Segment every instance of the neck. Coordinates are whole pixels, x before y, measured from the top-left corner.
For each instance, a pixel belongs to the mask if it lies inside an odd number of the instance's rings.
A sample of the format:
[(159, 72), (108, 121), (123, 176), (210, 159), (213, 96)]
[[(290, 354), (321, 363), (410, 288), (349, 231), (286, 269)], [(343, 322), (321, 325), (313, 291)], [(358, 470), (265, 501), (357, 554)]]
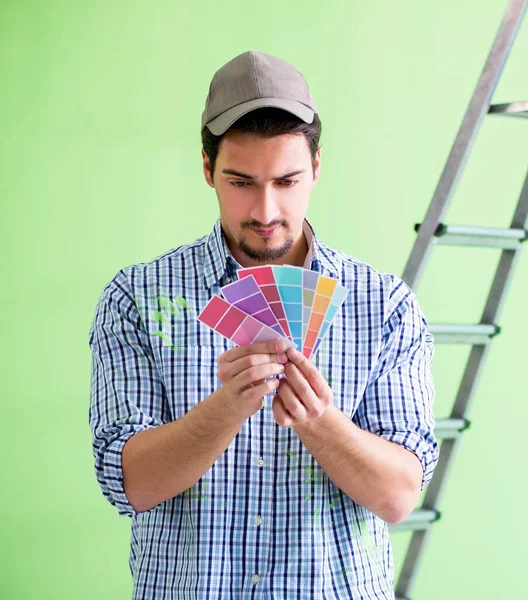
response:
[(291, 249), (287, 255), (278, 260), (275, 264), (286, 264), (303, 267), (308, 251), (308, 246), (306, 238), (302, 231), (300, 238), (296, 241)]

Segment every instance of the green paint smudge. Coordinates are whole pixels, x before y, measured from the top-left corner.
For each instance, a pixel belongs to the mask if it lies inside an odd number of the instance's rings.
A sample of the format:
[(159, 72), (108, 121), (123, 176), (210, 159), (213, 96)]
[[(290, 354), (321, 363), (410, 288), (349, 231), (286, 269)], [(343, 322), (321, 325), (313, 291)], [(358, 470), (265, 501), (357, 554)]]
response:
[(155, 321), (163, 324), (164, 323), (168, 322), (168, 319), (164, 313), (160, 311), (152, 311), (151, 314), (151, 318)]
[(172, 346), (172, 341), (166, 334), (161, 331), (154, 331), (153, 334), (160, 337), (166, 341)]
[(292, 458), (296, 460), (298, 460), (298, 459), (291, 451), (287, 450), (286, 449), (285, 453)]
[(344, 569), (341, 570), (338, 576), (341, 577), (343, 577), (345, 573), (351, 569), (353, 568), (349, 566)]
[(310, 483), (321, 484), (322, 480), (322, 474), (320, 473), (312, 473), (313, 470), (311, 466), (307, 466), (305, 470), (308, 477), (304, 482), (306, 485), (306, 483)]
[(381, 568), (380, 562), (382, 558), (381, 550), (374, 542), (373, 537), (370, 532), (367, 519), (363, 518), (360, 523), (354, 523), (354, 532), (360, 534), (359, 540), (361, 545), (366, 551), (369, 558), (375, 565)]
[(174, 302), (175, 302), (185, 309), (189, 309), (188, 304), (185, 299), (181, 296), (177, 296), (174, 298)]

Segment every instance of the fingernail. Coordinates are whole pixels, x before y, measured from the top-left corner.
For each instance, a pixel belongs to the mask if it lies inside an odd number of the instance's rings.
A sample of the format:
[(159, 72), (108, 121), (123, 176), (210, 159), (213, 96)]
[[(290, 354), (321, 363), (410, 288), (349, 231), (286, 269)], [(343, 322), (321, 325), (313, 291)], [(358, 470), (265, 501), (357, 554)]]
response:
[(288, 360), (287, 354), (283, 352), (278, 355), (278, 360), (283, 363), (287, 362)]
[(282, 352), (285, 348), (285, 345), (283, 340), (279, 340), (276, 345), (276, 348), (278, 352)]

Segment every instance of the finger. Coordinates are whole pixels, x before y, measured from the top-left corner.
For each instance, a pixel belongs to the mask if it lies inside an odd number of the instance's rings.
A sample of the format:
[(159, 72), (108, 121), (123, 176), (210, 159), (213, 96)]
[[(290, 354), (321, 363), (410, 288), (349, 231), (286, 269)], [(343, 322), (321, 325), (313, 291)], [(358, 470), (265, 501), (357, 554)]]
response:
[(279, 379), (270, 379), (259, 385), (253, 387), (251, 386), (246, 389), (241, 393), (241, 397), (243, 401), (251, 399), (262, 398), (277, 388), (279, 384)]
[(293, 349), (288, 349), (287, 354), (289, 361), (295, 365), (306, 379), (315, 393), (320, 398), (326, 398), (329, 394), (329, 387), (327, 382), (315, 365), (301, 353)]
[(304, 406), (310, 418), (315, 418), (325, 407), (324, 401), (318, 397), (310, 383), (296, 365), (289, 361), (285, 368), (285, 373), (288, 383), (296, 397), (297, 397)]
[(283, 340), (275, 340), (267, 342), (259, 342), (233, 348), (224, 353), (225, 359), (229, 362), (233, 362), (241, 358), (254, 354), (263, 354), (276, 355), (284, 352), (286, 345)]
[(279, 387), (279, 391), (284, 407), (296, 422), (302, 422), (308, 419), (307, 409), (303, 403), (296, 395), (286, 379), (282, 379)]
[(265, 354), (251, 354), (241, 357), (235, 361), (228, 363), (227, 372), (233, 377), (249, 368), (265, 364), (278, 364), (282, 365), (286, 364), (287, 360), (285, 353), (283, 353), (286, 360), (279, 360), (278, 355), (267, 353)]
[(284, 372), (284, 365), (276, 363), (268, 363), (256, 366), (244, 370), (233, 378), (234, 384), (240, 389), (250, 386), (255, 382)]
[(276, 394), (273, 400), (272, 409), (274, 416), (275, 420), (279, 426), (285, 427), (289, 427), (293, 425), (294, 421), (292, 417), (285, 408), (282, 399), (280, 395)]

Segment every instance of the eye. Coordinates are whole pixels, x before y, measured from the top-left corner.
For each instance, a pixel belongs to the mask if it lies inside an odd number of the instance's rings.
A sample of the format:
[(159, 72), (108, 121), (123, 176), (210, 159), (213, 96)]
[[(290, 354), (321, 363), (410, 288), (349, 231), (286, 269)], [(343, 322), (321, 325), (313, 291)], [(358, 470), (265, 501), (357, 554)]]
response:
[[(251, 184), (250, 183), (245, 181), (240, 181), (236, 180), (238, 181), (231, 181), (230, 180), (229, 185), (240, 188), (247, 187)], [(283, 185), (283, 187), (292, 187), (299, 181), (297, 180), (285, 179), (287, 180), (282, 180), (277, 183), (282, 184), (286, 184), (288, 185)]]
[[(242, 181), (233, 181), (229, 182), (229, 185), (236, 187), (245, 187), (245, 184), (248, 182)], [(239, 184), (243, 184), (244, 185), (239, 185)]]

